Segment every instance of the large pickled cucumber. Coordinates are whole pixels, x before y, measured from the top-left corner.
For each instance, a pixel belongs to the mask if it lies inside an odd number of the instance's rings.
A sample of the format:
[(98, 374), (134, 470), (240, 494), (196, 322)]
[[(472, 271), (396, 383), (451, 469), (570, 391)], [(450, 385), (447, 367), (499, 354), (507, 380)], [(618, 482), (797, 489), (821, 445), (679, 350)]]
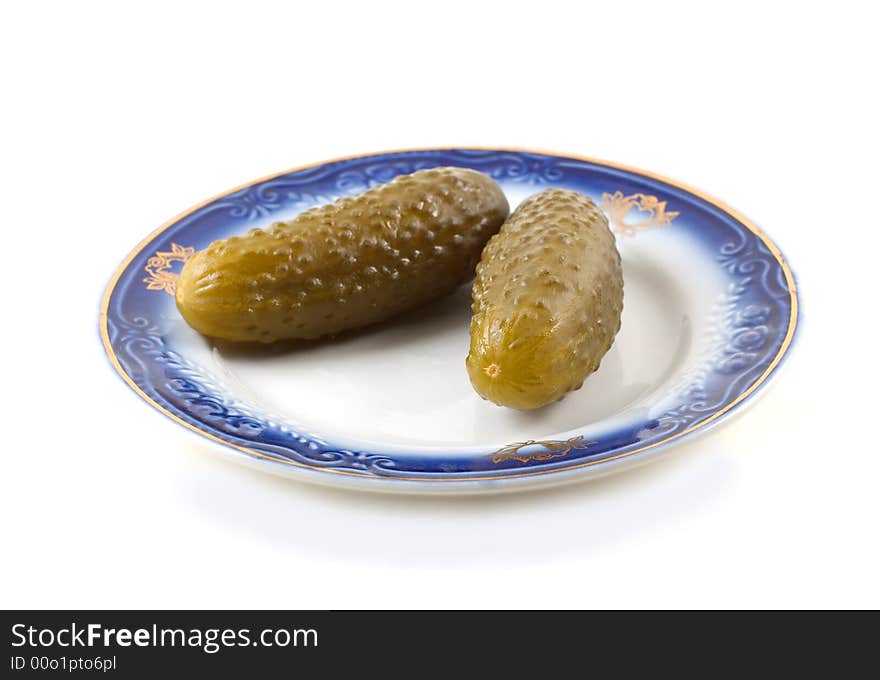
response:
[(480, 395), (497, 404), (522, 409), (535, 409), (562, 398), (567, 392), (580, 388), (585, 377), (596, 370), (619, 329), (623, 302), (623, 285), (620, 258), (606, 218), (589, 198), (573, 191), (550, 189), (524, 200), (484, 249), (473, 289), (473, 313), (470, 331), (470, 350), (466, 363), (471, 382)]
[(446, 294), (472, 276), (482, 248), (507, 217), (509, 206), (501, 189), (488, 175), (462, 168), (434, 168), (399, 177), (362, 194), (306, 211), (292, 220), (213, 243), (185, 264), (175, 290), (178, 309), (190, 326), (208, 336), (235, 341), (271, 342), (282, 339), (315, 338), (377, 322)]

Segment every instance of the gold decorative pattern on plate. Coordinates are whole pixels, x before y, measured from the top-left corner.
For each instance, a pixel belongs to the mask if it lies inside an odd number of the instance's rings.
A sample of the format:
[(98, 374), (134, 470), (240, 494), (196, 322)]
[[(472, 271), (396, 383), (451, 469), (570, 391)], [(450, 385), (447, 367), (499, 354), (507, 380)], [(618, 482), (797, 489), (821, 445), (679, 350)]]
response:
[[(496, 464), (510, 460), (514, 460), (524, 463), (531, 461), (545, 461), (566, 456), (572, 449), (584, 449), (598, 442), (591, 440), (584, 440), (582, 434), (566, 440), (530, 440), (510, 444), (499, 449), (492, 453), (492, 462)], [(522, 451), (531, 446), (543, 447), (534, 451)]]
[(177, 280), (179, 275), (170, 269), (175, 262), (185, 263), (195, 252), (194, 247), (184, 247), (172, 242), (170, 251), (158, 251), (155, 256), (149, 258), (145, 267), (145, 271), (149, 276), (143, 280), (147, 285), (148, 290), (164, 291), (169, 294), (174, 295)]
[[(679, 212), (667, 211), (667, 202), (659, 200), (656, 196), (638, 193), (625, 196), (621, 191), (617, 191), (612, 194), (606, 193), (602, 194), (601, 206), (607, 215), (613, 231), (618, 234), (625, 236), (632, 236), (641, 231), (647, 229), (669, 226)], [(634, 217), (639, 218), (632, 221), (625, 221), (635, 207)]]

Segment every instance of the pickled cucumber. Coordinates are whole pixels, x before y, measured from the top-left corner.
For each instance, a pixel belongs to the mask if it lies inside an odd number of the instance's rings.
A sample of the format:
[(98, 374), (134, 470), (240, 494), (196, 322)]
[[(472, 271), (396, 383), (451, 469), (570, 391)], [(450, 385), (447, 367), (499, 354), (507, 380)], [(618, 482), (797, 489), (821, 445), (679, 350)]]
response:
[(375, 323), (444, 295), (471, 277), (483, 247), (508, 215), (508, 203), (500, 187), (487, 175), (464, 168), (433, 168), (402, 176), (359, 195), (306, 211), (293, 220), (218, 241), (193, 256), (184, 267), (176, 285), (176, 304), (186, 323), (205, 335), (226, 340), (271, 342), (284, 339), (311, 339)]
[(606, 218), (589, 198), (571, 190), (549, 189), (525, 200), (486, 246), (479, 264), (473, 289), (473, 314), (470, 329), (470, 350), (466, 362), (469, 378), (479, 395), (497, 404), (520, 409), (535, 409), (557, 400), (580, 387), (587, 376), (597, 369), (619, 329), (623, 302), (623, 285), (620, 257)]

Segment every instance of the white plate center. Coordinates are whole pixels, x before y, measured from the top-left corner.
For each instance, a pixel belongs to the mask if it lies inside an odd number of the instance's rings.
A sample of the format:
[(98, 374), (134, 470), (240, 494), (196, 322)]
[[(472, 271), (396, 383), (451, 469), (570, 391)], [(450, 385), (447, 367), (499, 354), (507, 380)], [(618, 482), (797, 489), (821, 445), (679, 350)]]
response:
[(624, 264), (625, 298), (621, 331), (598, 371), (588, 378), (581, 389), (557, 403), (529, 413), (499, 407), (481, 399), (471, 388), (464, 365), (469, 343), (470, 284), (434, 304), (383, 325), (333, 341), (310, 344), (292, 349), (272, 346), (254, 351), (219, 344), (210, 356), (210, 345), (180, 322), (176, 342), (186, 342), (204, 366), (220, 376), (233, 396), (281, 419), (295, 429), (343, 446), (371, 448), (392, 447), (496, 447), (519, 440), (556, 438), (560, 433), (584, 430), (630, 413), (644, 418), (647, 405), (656, 405), (701, 350), (697, 341), (705, 329), (695, 328), (693, 320), (707, 318), (716, 290), (691, 290), (681, 281), (706, 279), (706, 271), (689, 280), (681, 262), (698, 262), (705, 259), (681, 251), (696, 247), (682, 239), (654, 238), (650, 232), (620, 243)]

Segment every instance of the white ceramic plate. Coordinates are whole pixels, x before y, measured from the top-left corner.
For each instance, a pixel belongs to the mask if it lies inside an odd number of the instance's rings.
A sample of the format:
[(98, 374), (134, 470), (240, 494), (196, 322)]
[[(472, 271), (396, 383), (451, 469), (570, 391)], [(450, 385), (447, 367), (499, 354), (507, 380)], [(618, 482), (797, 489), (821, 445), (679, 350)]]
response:
[[(249, 183), (196, 206), (161, 227), (136, 248), (113, 277), (104, 298), (100, 322), (102, 338), (112, 363), (129, 385), (151, 405), (240, 458), (274, 472), (312, 481), (379, 490), (418, 492), (498, 491), (573, 480), (618, 468), (718, 422), (741, 405), (772, 376), (791, 345), (797, 324), (797, 297), (793, 275), (778, 249), (760, 229), (711, 198), (655, 175), (604, 162), (566, 156), (504, 149), (430, 149), (376, 154), (316, 164)], [(213, 342), (190, 330), (178, 314), (171, 294), (181, 262), (214, 240), (294, 216), (298, 212), (422, 168), (453, 164), (486, 172), (502, 185), (513, 209), (523, 198), (553, 185), (588, 193), (606, 212), (616, 232), (624, 269), (625, 299), (621, 330), (597, 372), (561, 402), (533, 412), (507, 410), (480, 399), (470, 386), (463, 362), (468, 350), (469, 284), (437, 303), (374, 328), (333, 341), (290, 347), (245, 348)]]

